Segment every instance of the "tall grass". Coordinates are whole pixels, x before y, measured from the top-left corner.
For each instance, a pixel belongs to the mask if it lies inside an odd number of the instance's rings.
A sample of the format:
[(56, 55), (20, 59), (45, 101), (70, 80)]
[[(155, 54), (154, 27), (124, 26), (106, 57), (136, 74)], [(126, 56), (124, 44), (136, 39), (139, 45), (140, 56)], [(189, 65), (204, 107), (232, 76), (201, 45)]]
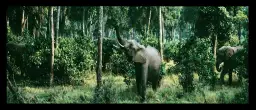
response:
[[(41, 87), (23, 86), (19, 86), (19, 91), (25, 99), (27, 101), (24, 103), (56, 103), (60, 104), (69, 103), (127, 103), (139, 103), (139, 96), (137, 95), (135, 82), (134, 78), (129, 86), (124, 82), (124, 78), (122, 76), (114, 75), (110, 73), (104, 73), (102, 77), (103, 84), (101, 88), (96, 92), (95, 92), (96, 82), (96, 73), (90, 73), (85, 75), (81, 85), (77, 86), (68, 85), (49, 87)], [(179, 83), (178, 75), (173, 74), (164, 76), (161, 82), (161, 86), (155, 93), (149, 85), (146, 92), (147, 103), (170, 103), (174, 104), (185, 103), (248, 103), (248, 97), (246, 97), (246, 90), (244, 86), (218, 86), (215, 90), (211, 90), (209, 86), (202, 86), (198, 81), (195, 91), (191, 93), (183, 93), (182, 87)], [(18, 103), (13, 100), (12, 95), (7, 88), (7, 103)], [(96, 98), (96, 93), (99, 95)]]

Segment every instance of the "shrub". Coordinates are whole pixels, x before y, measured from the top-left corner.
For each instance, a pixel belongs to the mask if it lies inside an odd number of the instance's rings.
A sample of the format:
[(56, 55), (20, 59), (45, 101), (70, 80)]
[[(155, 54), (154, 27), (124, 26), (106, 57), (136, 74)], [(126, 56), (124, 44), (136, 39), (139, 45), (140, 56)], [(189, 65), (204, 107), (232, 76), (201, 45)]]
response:
[(237, 46), (239, 44), (239, 40), (237, 35), (231, 35), (230, 40), (223, 45)]
[(174, 61), (178, 63), (177, 64), (175, 68), (181, 73), (181, 78), (180, 76), (181, 81), (180, 82), (183, 87), (185, 91), (192, 91), (194, 87), (193, 86), (193, 72), (197, 72), (201, 81), (205, 81), (212, 84), (213, 85), (215, 84), (216, 78), (215, 74), (213, 72), (214, 59), (213, 56), (211, 49), (210, 40), (208, 39), (197, 38), (191, 37), (183, 46), (182, 44), (180, 49), (179, 47), (178, 54), (174, 57)]
[(113, 86), (115, 81), (114, 80), (112, 76), (111, 78), (110, 78), (103, 80), (103, 85), (100, 87), (96, 87), (95, 90), (95, 96), (93, 102), (94, 103), (118, 103), (117, 99), (118, 95), (118, 91), (113, 87), (115, 86)]
[(57, 51), (55, 57), (55, 66), (54, 71), (56, 75), (55, 74), (56, 77), (68, 82), (73, 81), (77, 78), (82, 77), (86, 70), (91, 70), (91, 68), (94, 64), (95, 63), (93, 59), (94, 47), (93, 43), (87, 43), (90, 42), (89, 38), (87, 37), (89, 39), (81, 38), (64, 38), (60, 39), (59, 44), (59, 48), (55, 51)]
[[(55, 48), (54, 67), (54, 78), (57, 83), (70, 83), (76, 79), (82, 76), (86, 71), (91, 69), (94, 64), (95, 64), (93, 58), (96, 49), (94, 43), (87, 43), (91, 42), (90, 37), (81, 37), (71, 38), (61, 37), (59, 40), (58, 48)], [(40, 36), (36, 38), (32, 37), (25, 30), (24, 37), (21, 38), (14, 35), (12, 33), (8, 33), (8, 42), (20, 43), (24, 43), (26, 52), (22, 52), (22, 60), (20, 61), (14, 57), (15, 62), (21, 62), (22, 65), (15, 65), (20, 67), (20, 71), (25, 71), (27, 78), (33, 81), (38, 81), (40, 85), (46, 82), (49, 82), (51, 51), (51, 39), (46, 37)], [(11, 66), (13, 71), (16, 69)], [(9, 61), (8, 64), (12, 65)], [(19, 73), (16, 70), (15, 73)]]
[(110, 58), (111, 63), (108, 64), (114, 74), (120, 74), (124, 75), (126, 74), (128, 76), (133, 77), (135, 74), (135, 69), (133, 64), (127, 60), (126, 55), (122, 52), (120, 51), (122, 50), (114, 50), (114, 52), (112, 56)]
[(172, 60), (177, 54), (179, 49), (179, 45), (177, 44), (180, 44), (176, 41), (169, 41), (165, 42), (165, 43), (163, 47), (164, 47), (163, 53), (164, 51), (164, 60), (165, 58), (168, 62), (171, 58)]
[(244, 81), (242, 83), (242, 89), (239, 93), (235, 94), (235, 98), (234, 96), (233, 101), (235, 103), (245, 104), (249, 103), (249, 97), (248, 84), (249, 86), (248, 82)]

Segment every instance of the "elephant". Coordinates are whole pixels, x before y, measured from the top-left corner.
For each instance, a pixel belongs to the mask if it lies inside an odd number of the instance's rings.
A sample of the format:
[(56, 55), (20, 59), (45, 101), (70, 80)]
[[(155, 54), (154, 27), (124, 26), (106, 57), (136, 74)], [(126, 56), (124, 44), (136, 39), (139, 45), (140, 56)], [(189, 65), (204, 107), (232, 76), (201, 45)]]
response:
[[(232, 73), (233, 69), (237, 68), (238, 64), (239, 66), (240, 64), (238, 61), (242, 55), (243, 53), (244, 48), (241, 46), (237, 46), (233, 47), (229, 46), (223, 46), (217, 50), (216, 61), (216, 68), (219, 73), (221, 71), (220, 80), (221, 84), (225, 83), (224, 82), (224, 76), (227, 72), (229, 75), (229, 85), (231, 85), (232, 81)], [(224, 63), (220, 69), (220, 65), (223, 62)], [(221, 69), (221, 68), (222, 68), (222, 72)]]
[(120, 37), (119, 28), (116, 26), (114, 26), (117, 36), (117, 43), (119, 44), (120, 48), (125, 54), (127, 57), (129, 62), (133, 62), (134, 66), (135, 64), (136, 83), (137, 88), (137, 92), (140, 96), (141, 100), (141, 102), (145, 102), (146, 88), (147, 83), (148, 81), (152, 83), (152, 87), (155, 92), (160, 86), (160, 82), (162, 78), (161, 74), (160, 76), (161, 62), (162, 61), (161, 59), (159, 51), (155, 48), (150, 46), (145, 47), (145, 46), (140, 44), (134, 40), (131, 40), (123, 39)]
[(27, 58), (32, 55), (37, 51), (38, 51), (33, 45), (25, 43), (21, 43), (11, 42), (13, 41), (6, 43), (6, 47), (7, 59), (8, 60), (7, 62), (10, 67), (7, 68), (7, 69), (11, 75), (12, 73), (10, 69), (11, 69), (12, 65), (14, 65), (18, 67), (20, 71), (20, 78), (28, 78), (29, 76), (29, 70), (32, 68), (28, 67), (29, 61), (28, 62)]
[[(21, 71), (21, 75), (24, 76), (25, 76), (25, 71), (23, 71), (23, 67), (24, 69), (25, 67), (23, 59), (23, 56), (26, 50), (26, 48), (25, 44), (10, 42), (9, 41), (6, 45), (6, 51), (7, 55), (11, 56), (10, 57), (10, 61), (15, 61), (14, 64), (19, 67)], [(11, 72), (12, 70), (11, 71), (9, 66), (8, 68), (7, 68), (10, 73), (12, 74), (12, 72)]]

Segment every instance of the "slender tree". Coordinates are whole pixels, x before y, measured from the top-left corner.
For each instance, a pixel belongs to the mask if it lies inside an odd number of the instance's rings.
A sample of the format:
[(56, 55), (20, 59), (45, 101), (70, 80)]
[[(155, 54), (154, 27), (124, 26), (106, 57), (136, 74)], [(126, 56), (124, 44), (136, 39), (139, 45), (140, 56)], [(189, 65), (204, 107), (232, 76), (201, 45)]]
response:
[(101, 82), (102, 66), (102, 46), (103, 30), (103, 6), (100, 6), (99, 15), (99, 33), (100, 35), (98, 37), (98, 60), (97, 64), (98, 62), (97, 67), (97, 86), (99, 87), (101, 86)]
[(57, 19), (56, 32), (56, 48), (58, 48), (58, 41), (59, 33), (59, 29), (60, 15), (60, 6), (58, 6), (57, 13)]
[(83, 12), (82, 21), (82, 31), (84, 37), (85, 35), (85, 8), (83, 8)]
[(160, 28), (159, 32), (160, 36), (159, 37), (159, 44), (160, 50), (159, 48), (160, 52), (160, 53), (162, 61), (163, 61), (163, 53), (162, 40), (162, 24), (161, 20), (162, 22), (161, 8), (160, 6), (159, 8), (159, 30)]
[(48, 29), (52, 31), (50, 31), (51, 33), (50, 34), (52, 41), (51, 46), (52, 44), (51, 49), (51, 65), (50, 80), (50, 87), (53, 83), (54, 74), (53, 70), (54, 62), (54, 27), (53, 23), (54, 25), (53, 18), (53, 7), (49, 7), (50, 13), (50, 18), (49, 18), (51, 22), (51, 29)]

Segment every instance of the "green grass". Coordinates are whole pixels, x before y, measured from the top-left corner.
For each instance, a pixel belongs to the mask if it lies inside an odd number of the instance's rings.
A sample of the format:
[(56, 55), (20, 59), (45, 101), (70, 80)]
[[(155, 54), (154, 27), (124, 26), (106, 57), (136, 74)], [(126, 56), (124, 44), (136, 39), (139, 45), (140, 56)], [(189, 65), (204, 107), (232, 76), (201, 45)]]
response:
[[(96, 80), (96, 73), (88, 73), (83, 79), (83, 84), (79, 86), (75, 86), (67, 85), (63, 86), (45, 87), (20, 86), (19, 85), (19, 90), (26, 101), (25, 103), (58, 103), (62, 104), (67, 103), (139, 103), (139, 97), (136, 92), (135, 80), (133, 78), (131, 85), (126, 85), (122, 76), (115, 76), (108, 73), (104, 73), (102, 77), (103, 85), (99, 92), (99, 96), (97, 98), (95, 94)], [(242, 87), (238, 86), (229, 86), (225, 85), (223, 86), (217, 85), (215, 90), (210, 90), (210, 86), (200, 86), (200, 82), (196, 87), (195, 91), (191, 93), (183, 93), (182, 87), (179, 83), (178, 75), (166, 75), (161, 82), (161, 86), (155, 93), (149, 85), (146, 92), (146, 96), (147, 100), (146, 103), (170, 103), (174, 104), (185, 103), (244, 103), (242, 102), (236, 102), (234, 101), (238, 94), (242, 92)], [(7, 103), (16, 103), (10, 98), (12, 98), (11, 94), (7, 90)], [(199, 78), (195, 77), (195, 81)]]

